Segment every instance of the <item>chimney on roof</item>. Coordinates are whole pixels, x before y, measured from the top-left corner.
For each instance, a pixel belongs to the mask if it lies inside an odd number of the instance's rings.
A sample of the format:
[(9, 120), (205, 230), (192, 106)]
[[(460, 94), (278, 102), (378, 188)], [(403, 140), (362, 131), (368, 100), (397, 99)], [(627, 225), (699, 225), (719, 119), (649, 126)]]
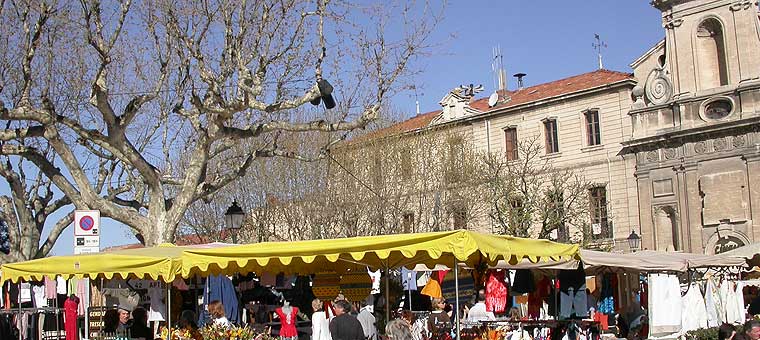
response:
[(527, 75), (524, 73), (517, 73), (513, 75), (513, 76), (517, 78), (517, 80), (518, 90), (522, 90), (524, 87), (523, 78)]

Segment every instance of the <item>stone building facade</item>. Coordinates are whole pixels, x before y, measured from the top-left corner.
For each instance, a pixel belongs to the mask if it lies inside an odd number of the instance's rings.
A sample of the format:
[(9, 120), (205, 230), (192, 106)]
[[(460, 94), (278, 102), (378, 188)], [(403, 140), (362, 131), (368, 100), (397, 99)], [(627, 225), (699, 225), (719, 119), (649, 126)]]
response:
[(689, 1), (660, 0), (652, 2), (662, 13), (665, 38), (631, 65), (638, 84), (633, 90), (635, 101), (628, 115), (633, 129), (631, 139), (624, 142), (623, 157), (635, 161), (635, 171), (628, 176), (635, 178), (642, 246), (649, 249), (672, 249), (691, 252), (719, 253), (748, 243), (760, 241), (760, 114), (760, 25), (757, 2), (724, 0), (716, 1), (699, 0)]
[[(654, 0), (651, 5), (662, 11), (665, 38), (632, 63), (633, 74), (600, 70), (530, 87), (498, 92), (490, 98), (474, 99), (468, 91), (454, 90), (441, 100), (442, 110), (416, 117), (386, 129), (386, 135), (418, 134), (427, 130), (455, 129), (464, 134), (478, 151), (502, 154), (506, 157), (519, 157), (513, 148), (517, 141), (536, 138), (545, 144), (545, 153), (540, 157), (558, 167), (580, 171), (593, 183), (589, 189), (593, 238), (621, 250), (627, 250), (626, 237), (633, 231), (642, 236), (642, 248), (649, 249), (715, 253), (760, 240), (760, 17), (757, 3), (744, 0)], [(486, 218), (478, 218), (466, 226), (471, 229), (489, 231), (493, 229)]]

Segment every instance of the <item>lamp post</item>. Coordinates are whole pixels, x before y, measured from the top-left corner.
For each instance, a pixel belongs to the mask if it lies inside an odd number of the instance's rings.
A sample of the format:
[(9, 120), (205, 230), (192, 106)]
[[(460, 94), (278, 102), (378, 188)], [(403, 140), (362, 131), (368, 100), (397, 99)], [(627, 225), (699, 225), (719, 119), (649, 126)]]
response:
[(636, 234), (634, 230), (632, 230), (630, 235), (627, 238), (628, 244), (631, 251), (634, 252), (639, 249), (641, 240), (640, 236)]
[(227, 209), (224, 215), (225, 224), (227, 229), (232, 233), (232, 239), (233, 243), (237, 243), (237, 234), (241, 228), (242, 224), (245, 214), (243, 210), (236, 201), (233, 201), (232, 205)]

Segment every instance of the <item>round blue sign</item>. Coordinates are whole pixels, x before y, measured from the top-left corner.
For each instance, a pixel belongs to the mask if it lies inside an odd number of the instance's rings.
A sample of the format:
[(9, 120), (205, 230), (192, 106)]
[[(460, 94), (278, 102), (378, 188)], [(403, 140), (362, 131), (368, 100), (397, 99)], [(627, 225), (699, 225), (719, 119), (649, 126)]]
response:
[(94, 219), (90, 216), (83, 216), (79, 221), (80, 228), (85, 231), (89, 231), (93, 229), (95, 222), (94, 224)]

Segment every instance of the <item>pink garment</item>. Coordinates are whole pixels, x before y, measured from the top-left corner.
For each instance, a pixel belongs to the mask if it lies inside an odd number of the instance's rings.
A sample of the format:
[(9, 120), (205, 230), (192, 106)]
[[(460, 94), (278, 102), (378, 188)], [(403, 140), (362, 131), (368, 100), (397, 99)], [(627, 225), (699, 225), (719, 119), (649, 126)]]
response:
[(45, 294), (45, 298), (48, 299), (55, 299), (56, 297), (56, 281), (51, 279), (47, 277), (44, 278)]
[(85, 315), (87, 307), (89, 307), (88, 301), (89, 301), (88, 297), (89, 287), (89, 279), (85, 278), (86, 279), (80, 279), (77, 284), (76, 296), (79, 297), (78, 309), (77, 310), (79, 315)]
[(172, 285), (176, 288), (181, 291), (187, 291), (190, 289), (182, 278), (177, 278), (173, 281)]

